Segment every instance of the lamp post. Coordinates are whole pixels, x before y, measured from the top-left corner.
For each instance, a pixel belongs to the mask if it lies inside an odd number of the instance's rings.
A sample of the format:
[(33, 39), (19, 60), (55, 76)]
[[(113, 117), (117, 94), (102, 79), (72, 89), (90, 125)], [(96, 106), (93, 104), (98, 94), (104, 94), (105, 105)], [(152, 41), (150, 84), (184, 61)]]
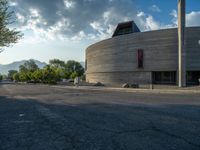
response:
[(178, 83), (179, 87), (185, 87), (186, 85), (186, 57), (185, 40), (185, 26), (186, 14), (185, 16), (186, 10), (185, 6), (186, 4), (186, 0), (178, 0)]

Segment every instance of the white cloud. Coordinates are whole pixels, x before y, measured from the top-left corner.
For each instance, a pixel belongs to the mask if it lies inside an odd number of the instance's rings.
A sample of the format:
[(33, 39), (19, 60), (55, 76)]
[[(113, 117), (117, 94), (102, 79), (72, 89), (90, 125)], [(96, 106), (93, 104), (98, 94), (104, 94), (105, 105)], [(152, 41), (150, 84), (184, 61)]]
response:
[(137, 18), (135, 18), (138, 23), (138, 25), (142, 32), (143, 31), (156, 30), (165, 28), (169, 28), (173, 26), (171, 25), (167, 25), (163, 24), (158, 21), (155, 20), (153, 16), (145, 13), (141, 11), (137, 13)]
[[(110, 8), (104, 12), (103, 11), (102, 17), (101, 17), (97, 20), (90, 22), (90, 26), (91, 26), (94, 32), (93, 34), (88, 34), (93, 36), (88, 37), (90, 38), (88, 39), (102, 40), (100, 39), (110, 38), (112, 35), (116, 27), (119, 22), (123, 22), (127, 21), (132, 20), (130, 16), (128, 14), (126, 17), (117, 10), (116, 9), (111, 7), (112, 8)], [(94, 37), (95, 35), (95, 39)]]
[(71, 0), (64, 0), (65, 7), (68, 8), (66, 9), (73, 8), (75, 6), (75, 2)]
[(156, 30), (160, 29), (161, 24), (160, 26), (159, 22), (156, 22), (153, 17), (154, 16), (149, 15), (146, 19), (146, 28), (152, 30)]
[[(114, 25), (107, 23), (104, 22), (103, 24), (102, 21), (95, 21), (91, 23), (90, 22), (90, 26), (98, 33), (94, 34), (96, 35), (96, 40), (99, 39), (103, 39), (111, 37), (112, 33), (113, 34), (115, 27)], [(92, 38), (90, 36), (89, 38), (94, 39), (92, 35)]]
[(25, 22), (25, 18), (22, 14), (18, 13), (16, 13), (17, 20), (21, 23), (24, 23)]
[(187, 26), (200, 26), (200, 11), (195, 11), (197, 12), (193, 11), (191, 12), (189, 14), (188, 13), (186, 18), (188, 19), (186, 19), (187, 23)]
[(95, 30), (99, 31), (103, 31), (104, 29), (100, 23), (100, 22), (95, 21), (91, 23), (90, 22), (90, 26)]
[[(177, 11), (173, 9), (169, 16), (171, 16), (171, 22), (167, 24), (155, 19), (154, 16), (143, 11), (136, 12), (133, 7), (134, 7), (134, 2), (131, 0), (127, 0), (122, 2), (121, 0), (80, 0), (58, 0), (54, 1), (44, 0), (11, 0), (17, 2), (19, 7), (16, 7), (16, 16), (19, 23), (19, 27), (24, 31), (33, 32), (33, 34), (36, 38), (40, 37), (47, 40), (57, 40), (55, 39), (64, 40), (82, 40), (87, 39), (98, 40), (111, 37), (118, 23), (131, 20), (134, 20), (141, 30), (142, 31), (156, 30), (160, 29), (167, 28), (177, 27), (178, 22), (177, 19)], [(187, 25), (192, 26), (200, 25), (199, 20), (200, 12), (192, 12), (187, 15)], [(152, 5), (151, 10), (155, 12), (159, 12), (162, 10), (156, 5)]]
[[(187, 14), (186, 15), (186, 26), (190, 27), (193, 26), (200, 26), (200, 18), (199, 20), (200, 16), (200, 11), (193, 11)], [(172, 22), (177, 28), (178, 24), (178, 14), (176, 10), (171, 10), (173, 11), (169, 14), (173, 17)]]
[(161, 12), (161, 9), (156, 5), (152, 5), (150, 8), (151, 11), (156, 12)]
[(76, 42), (77, 41), (81, 41), (84, 37), (85, 39), (87, 35), (86, 35), (84, 31), (80, 31), (79, 33), (71, 38), (72, 41)]
[[(57, 38), (62, 39), (82, 39), (80, 38), (76, 38), (78, 35), (84, 39), (100, 39), (104, 38), (111, 37), (117, 23), (127, 21), (132, 19), (135, 13), (134, 4), (132, 0), (121, 1), (121, 0), (85, 0), (58, 0), (54, 1), (44, 0), (12, 0), (13, 2), (17, 2), (19, 7), (16, 7), (16, 13), (18, 13), (18, 20), (22, 19), (18, 23), (18, 28), (20, 27), (24, 31), (33, 32), (35, 35), (39, 35), (44, 38), (52, 40)], [(67, 18), (67, 21), (63, 21), (63, 18)], [(83, 32), (85, 33), (86, 37), (84, 36)]]
[(30, 15), (33, 17), (40, 17), (39, 11), (37, 9), (31, 8), (28, 10), (30, 11)]
[(137, 17), (144, 17), (146, 14), (144, 12), (140, 11), (139, 13), (138, 11)]
[[(157, 21), (155, 19), (152, 15), (144, 13), (145, 12), (141, 11), (137, 13), (137, 17), (136, 19), (138, 23), (138, 25), (141, 29), (143, 31), (154, 30), (170, 28), (174, 28), (178, 26), (178, 14), (176, 10), (172, 10), (170, 14), (168, 15), (172, 16), (171, 23), (167, 24)], [(195, 26), (200, 26), (200, 11), (193, 11), (187, 14), (186, 15), (186, 24), (188, 27)]]
[(19, 4), (16, 2), (9, 2), (9, 6), (17, 6)]
[(172, 15), (172, 20), (171, 20), (174, 25), (177, 26), (178, 26), (178, 14), (176, 10), (172, 10), (170, 14), (171, 17)]

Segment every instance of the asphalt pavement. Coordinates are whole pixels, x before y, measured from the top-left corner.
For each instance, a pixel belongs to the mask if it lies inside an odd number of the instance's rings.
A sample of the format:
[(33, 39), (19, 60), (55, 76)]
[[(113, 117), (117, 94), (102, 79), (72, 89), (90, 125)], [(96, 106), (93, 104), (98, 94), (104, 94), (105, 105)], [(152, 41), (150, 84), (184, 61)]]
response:
[(163, 93), (141, 92), (130, 92), (98, 89), (94, 90), (77, 88), (71, 89), (67, 88), (39, 85), (22, 85), (2, 84), (0, 87), (0, 150), (200, 150), (200, 94), (196, 93)]

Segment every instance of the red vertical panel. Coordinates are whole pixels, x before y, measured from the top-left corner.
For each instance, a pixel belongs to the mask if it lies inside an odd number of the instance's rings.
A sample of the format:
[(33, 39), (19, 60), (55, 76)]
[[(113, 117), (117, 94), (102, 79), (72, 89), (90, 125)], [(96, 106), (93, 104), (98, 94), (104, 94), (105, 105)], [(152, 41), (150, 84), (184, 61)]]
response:
[(144, 50), (140, 49), (138, 51), (138, 68), (143, 68), (143, 51)]

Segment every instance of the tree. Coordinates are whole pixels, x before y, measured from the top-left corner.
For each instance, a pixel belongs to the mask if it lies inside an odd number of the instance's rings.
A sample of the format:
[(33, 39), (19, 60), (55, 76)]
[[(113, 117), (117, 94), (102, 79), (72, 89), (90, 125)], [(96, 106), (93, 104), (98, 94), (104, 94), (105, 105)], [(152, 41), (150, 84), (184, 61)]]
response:
[(20, 81), (19, 77), (19, 73), (15, 73), (13, 76), (13, 80), (16, 81)]
[(77, 72), (73, 72), (70, 76), (71, 79), (75, 79), (77, 76), (78, 78), (78, 76)]
[(84, 73), (84, 69), (80, 63), (72, 60), (71, 60), (67, 62), (65, 66), (66, 71), (71, 73), (70, 74), (72, 74), (72, 73), (75, 74), (75, 72), (77, 76), (82, 76)]
[(2, 52), (4, 47), (9, 47), (11, 44), (16, 43), (17, 43), (19, 39), (23, 36), (19, 31), (16, 31), (16, 29), (10, 29), (7, 27), (15, 22), (15, 19), (13, 17), (14, 12), (12, 10), (11, 12), (9, 8), (8, 1), (6, 0), (0, 0), (0, 52)]
[(19, 74), (19, 81), (25, 82), (30, 80), (27, 74), (23, 72), (22, 72), (20, 73)]
[(35, 62), (34, 60), (28, 60), (30, 61), (26, 61), (23, 65), (20, 65), (19, 68), (20, 72), (24, 72), (24, 73), (28, 72), (32, 72), (32, 73), (37, 70), (39, 69), (39, 68)]
[(0, 81), (4, 80), (3, 79), (3, 77), (0, 73)]
[(19, 72), (15, 70), (9, 70), (8, 73), (8, 79), (14, 80), (13, 79), (13, 75)]
[(19, 72), (28, 72), (27, 68), (23, 65), (20, 65), (19, 68)]
[(57, 71), (50, 66), (48, 64), (43, 70), (43, 82), (45, 83), (52, 84), (56, 84), (58, 80), (59, 82), (60, 80), (60, 76), (55, 72)]
[(36, 70), (34, 73), (33, 71), (32, 78), (33, 80), (37, 82), (42, 82), (43, 78), (43, 70), (41, 69)]
[(65, 66), (65, 62), (58, 59), (53, 59), (49, 61), (50, 66), (62, 68)]

